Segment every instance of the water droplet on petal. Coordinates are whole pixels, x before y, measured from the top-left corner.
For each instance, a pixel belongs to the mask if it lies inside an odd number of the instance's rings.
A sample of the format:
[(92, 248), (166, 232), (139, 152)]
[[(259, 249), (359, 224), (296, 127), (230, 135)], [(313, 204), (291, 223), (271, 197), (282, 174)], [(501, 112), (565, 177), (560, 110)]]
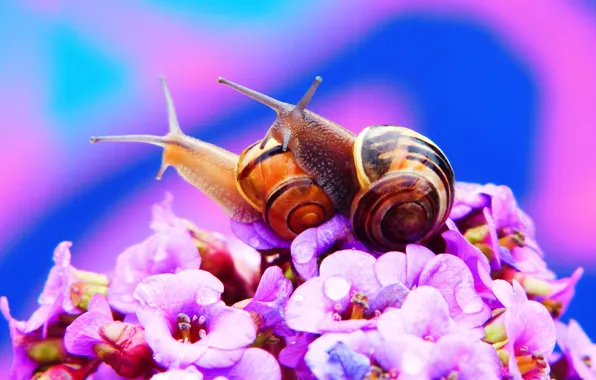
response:
[(440, 272), (445, 272), (443, 271), (447, 270), (447, 264), (446, 262), (442, 262), (438, 270)]
[(294, 301), (298, 302), (302, 302), (304, 298), (302, 294), (295, 294), (293, 297)]
[(351, 283), (343, 277), (334, 276), (325, 280), (324, 287), (324, 294), (330, 299), (334, 301), (338, 301), (350, 295)]
[(260, 243), (259, 239), (255, 237), (252, 237), (248, 239), (248, 241), (249, 245), (254, 248), (258, 248)]

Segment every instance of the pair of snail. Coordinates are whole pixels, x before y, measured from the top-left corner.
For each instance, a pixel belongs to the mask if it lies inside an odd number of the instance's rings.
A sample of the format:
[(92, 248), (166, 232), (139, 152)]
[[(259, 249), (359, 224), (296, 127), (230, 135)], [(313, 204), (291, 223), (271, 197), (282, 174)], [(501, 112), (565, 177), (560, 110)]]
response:
[(180, 129), (172, 99), (163, 77), (160, 77), (167, 104), (169, 121), (169, 133), (164, 136), (138, 135), (94, 137), (90, 141), (137, 142), (154, 144), (164, 148), (161, 167), (157, 175), (159, 180), (168, 166), (173, 166), (183, 178), (218, 203), (231, 218), (240, 222), (248, 223), (263, 219), (278, 236), (290, 240), (307, 229), (321, 225), (337, 213), (349, 216), (354, 235), (372, 249), (382, 252), (403, 249), (407, 244), (421, 242), (428, 238), (446, 222), (454, 200), (454, 173), (445, 155), (431, 140), (407, 128), (385, 125), (369, 126), (356, 136), (346, 129), (306, 109), (321, 80), (318, 76), (303, 97), (295, 106), (277, 100), (222, 78), (218, 81), (276, 110), (277, 117), (264, 138), (248, 147), (239, 155), (186, 135)]

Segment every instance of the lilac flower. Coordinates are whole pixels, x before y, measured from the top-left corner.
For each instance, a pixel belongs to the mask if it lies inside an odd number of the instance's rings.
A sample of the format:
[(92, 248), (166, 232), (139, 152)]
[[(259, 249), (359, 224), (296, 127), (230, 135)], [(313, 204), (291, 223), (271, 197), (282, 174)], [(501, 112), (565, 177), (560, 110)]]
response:
[(516, 379), (532, 379), (549, 374), (550, 368), (546, 360), (552, 354), (556, 339), (556, 332), (553, 320), (546, 308), (540, 303), (528, 300), (525, 291), (517, 281), (513, 281), (512, 285), (502, 280), (495, 280), (493, 284), (493, 290), (498, 299), (506, 309), (503, 315), (493, 323), (504, 323), (507, 339), (504, 348), (508, 357), (508, 373)]
[(80, 316), (67, 327), (64, 338), (64, 342), (68, 352), (74, 355), (85, 356), (93, 358), (98, 357), (108, 364), (120, 375), (131, 378), (140, 376), (147, 373), (152, 367), (152, 352), (145, 342), (143, 329), (139, 326), (113, 320), (112, 313), (106, 299), (100, 294), (95, 294), (90, 302), (89, 311)]
[[(26, 379), (30, 379), (35, 370), (39, 364), (32, 358), (28, 354), (29, 346), (42, 340), (40, 334), (29, 331), (31, 324), (38, 324), (38, 322), (30, 323), (26, 321), (19, 321), (14, 319), (11, 315), (8, 303), (6, 297), (0, 297), (0, 309), (8, 322), (12, 342), (13, 354), (13, 361), (10, 373), (11, 378), (17, 380)], [(63, 346), (60, 341), (55, 347), (55, 351), (56, 357), (54, 361), (60, 361), (65, 354)], [(43, 320), (39, 325), (44, 324)]]
[(566, 310), (575, 292), (575, 286), (583, 274), (583, 268), (579, 267), (573, 273), (570, 277), (556, 280), (542, 280), (520, 272), (516, 272), (512, 270), (505, 270), (502, 277), (510, 281), (515, 280), (521, 284), (527, 294), (531, 296), (535, 300), (542, 303), (548, 310), (554, 318), (559, 318)]
[(261, 318), (261, 322), (259, 326), (259, 331), (264, 331), (267, 329), (272, 329), (273, 333), (282, 337), (290, 336), (296, 333), (287, 326), (284, 317), (284, 309), (293, 290), (291, 281), (286, 278), (279, 267), (275, 266), (267, 269), (263, 274), (259, 285), (253, 298), (244, 308), (245, 311), (257, 313)]
[(349, 219), (342, 215), (337, 214), (328, 221), (317, 227), (309, 229), (303, 232), (294, 239), (291, 246), (292, 261), (296, 270), (301, 277), (307, 280), (317, 276), (319, 271), (318, 264), (318, 258), (323, 254), (331, 249), (335, 245), (340, 245), (339, 250), (353, 248), (362, 250), (366, 250), (363, 244), (356, 241), (352, 233)]
[(58, 320), (59, 316), (66, 314), (76, 315), (82, 312), (87, 308), (89, 299), (94, 293), (105, 293), (108, 282), (107, 278), (102, 275), (77, 269), (70, 265), (71, 256), (70, 252), (71, 242), (61, 242), (54, 251), (53, 259), (55, 264), (50, 271), (43, 290), (38, 299), (39, 307), (27, 321), (18, 321), (11, 317), (8, 301), (5, 297), (0, 297), (0, 309), (9, 323), (11, 337), (13, 344), (14, 358), (11, 372), (15, 378), (28, 378), (40, 364), (46, 364), (58, 362), (66, 357), (66, 353), (61, 337), (65, 327)]
[[(321, 276), (313, 278), (298, 287), (290, 299), (286, 308), (286, 321), (289, 327), (295, 330), (315, 333), (335, 331), (340, 332), (347, 332), (374, 325), (374, 321), (363, 318), (374, 316), (374, 309), (370, 310), (369, 303), (374, 300), (382, 287), (375, 274), (375, 258), (365, 252), (354, 250), (346, 250), (337, 252), (325, 258), (321, 264)], [(397, 295), (394, 302), (400, 302), (399, 297), (403, 298), (408, 290), (403, 287), (401, 294)]]
[(367, 253), (355, 250), (338, 251), (324, 259), (320, 267), (320, 276), (307, 281), (296, 289), (289, 301), (286, 310), (286, 321), (293, 330), (315, 333), (330, 332), (347, 332), (366, 327), (374, 327), (376, 313), (380, 313), (388, 307), (399, 307), (411, 287), (426, 285), (436, 287), (448, 302), (450, 313), (455, 320), (470, 327), (477, 327), (486, 321), (490, 315), (490, 309), (474, 291), (474, 283), (472, 275), (463, 261), (452, 255), (435, 255), (423, 246), (411, 245), (406, 248), (407, 254), (396, 252), (389, 252), (376, 259)]
[(177, 369), (169, 370), (165, 372), (158, 374), (154, 375), (150, 380), (203, 380), (204, 378), (203, 374), (194, 366), (190, 366), (183, 369)]
[(154, 359), (163, 366), (183, 368), (194, 363), (201, 369), (228, 367), (236, 363), (241, 358), (246, 346), (252, 343), (256, 336), (256, 328), (247, 312), (225, 306), (220, 298), (224, 285), (210, 273), (200, 270), (187, 270), (174, 274), (163, 274), (151, 276), (140, 283), (135, 291), (134, 297), (139, 303), (137, 317), (145, 329), (147, 342), (154, 352)]
[(231, 219), (231, 227), (232, 231), (236, 237), (249, 246), (260, 251), (267, 251), (277, 249), (289, 249), (291, 242), (283, 239), (276, 235), (264, 221), (260, 220), (250, 223), (242, 223)]
[(574, 378), (578, 377), (582, 379), (591, 380), (596, 379), (596, 370), (593, 366), (596, 361), (596, 345), (592, 343), (579, 324), (571, 318), (567, 327), (559, 321), (555, 322), (557, 334), (557, 342), (562, 351), (567, 364), (567, 370), (565, 374), (566, 378)]
[[(432, 379), (446, 377), (455, 371), (460, 378), (471, 379), (498, 379), (500, 367), (494, 348), (480, 341), (484, 334), (481, 328), (469, 329), (456, 323), (450, 316), (447, 302), (436, 288), (421, 286), (411, 291), (400, 309), (389, 310), (379, 317), (378, 328), (380, 339), (375, 342), (374, 356), (376, 361), (385, 372), (402, 374), (402, 378), (426, 378), (424, 373)], [(476, 363), (469, 361), (473, 358), (478, 359)], [(458, 357), (457, 352), (464, 355)]]
[(38, 299), (39, 307), (21, 329), (25, 333), (32, 332), (43, 326), (43, 335), (44, 337), (48, 326), (61, 314), (78, 314), (85, 310), (92, 295), (99, 292), (105, 294), (107, 289), (108, 281), (106, 277), (95, 273), (78, 270), (70, 265), (71, 257), (70, 248), (73, 243), (65, 241), (59, 244), (54, 251), (53, 259), (55, 263), (49, 274), (42, 292)]
[(370, 372), (371, 362), (369, 358), (374, 351), (373, 347), (366, 333), (360, 330), (349, 333), (332, 333), (326, 334), (317, 339), (309, 345), (308, 350), (305, 356), (305, 361), (310, 369), (317, 379), (349, 379), (351, 380), (362, 379)]
[(430, 379), (447, 379), (451, 377), (460, 380), (475, 380), (479, 379), (492, 380), (497, 380), (501, 379), (501, 366), (495, 350), (491, 345), (480, 341), (470, 341), (461, 336), (455, 335), (449, 335), (439, 339), (439, 340), (434, 346), (428, 361), (426, 373)]
[(310, 344), (316, 339), (317, 335), (310, 333), (298, 333), (297, 335), (286, 338), (286, 346), (280, 352), (278, 358), (279, 362), (286, 367), (293, 369), (299, 379), (303, 379), (304, 380), (314, 378), (310, 370), (305, 361), (305, 356)]
[(261, 349), (252, 347), (254, 348), (248, 348), (244, 351), (240, 360), (233, 365), (227, 368), (202, 369), (205, 380), (220, 380), (224, 379), (233, 380), (281, 380), (281, 370), (274, 356), (267, 352)]
[(474, 212), (489, 208), (494, 219), (495, 229), (500, 230), (506, 227), (519, 230), (530, 237), (534, 237), (534, 226), (530, 219), (523, 211), (518, 208), (515, 198), (509, 187), (501, 185), (487, 184), (483, 185), (458, 181), (455, 188), (455, 197), (454, 202), (450, 216), (451, 219), (458, 221), (471, 216)]
[(466, 263), (472, 274), (474, 279), (474, 287), (477, 293), (482, 296), (485, 300), (494, 300), (494, 295), (492, 291), (492, 285), (491, 270), (489, 262), (485, 255), (477, 248), (467, 241), (463, 235), (458, 231), (452, 230), (447, 230), (442, 235), (446, 243), (446, 252), (458, 257)]
[(186, 269), (198, 269), (201, 264), (201, 258), (190, 234), (183, 221), (175, 216), (171, 209), (172, 196), (168, 195), (164, 201), (158, 204), (154, 205), (152, 227), (156, 232), (143, 242), (132, 246), (119, 255), (108, 293), (109, 302), (114, 308), (124, 313), (134, 313), (138, 306), (132, 295), (140, 281), (154, 274), (171, 273)]
[(406, 298), (401, 308), (389, 310), (379, 317), (378, 325), (378, 329), (383, 337), (388, 338), (404, 334), (409, 334), (428, 341), (437, 342), (440, 338), (450, 334), (458, 334), (471, 339), (479, 340), (483, 337), (484, 333), (482, 329), (469, 329), (462, 325), (458, 325), (456, 321), (451, 318), (448, 304), (439, 290), (429, 286), (420, 286), (411, 291)]

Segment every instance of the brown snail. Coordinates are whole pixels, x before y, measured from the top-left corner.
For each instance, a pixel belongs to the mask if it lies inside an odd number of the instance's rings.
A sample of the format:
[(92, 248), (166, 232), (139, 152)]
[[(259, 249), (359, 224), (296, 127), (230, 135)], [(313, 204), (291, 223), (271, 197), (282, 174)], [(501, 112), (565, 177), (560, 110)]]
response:
[(157, 175), (159, 180), (169, 165), (175, 167), (182, 178), (196, 187), (218, 203), (231, 218), (237, 221), (247, 223), (263, 219), (279, 237), (290, 240), (306, 229), (317, 226), (331, 218), (335, 211), (330, 199), (320, 186), (295, 163), (292, 152), (283, 150), (281, 144), (273, 140), (267, 141), (262, 145), (260, 140), (248, 147), (239, 155), (233, 153), (209, 143), (185, 135), (180, 128), (173, 102), (163, 76), (161, 80), (167, 104), (169, 123), (169, 133), (164, 136), (138, 135), (92, 137), (91, 142), (109, 141), (114, 142), (137, 142), (154, 144), (164, 148), (161, 167)]
[(454, 193), (454, 173), (448, 160), (439, 147), (426, 137), (409, 129), (395, 126), (369, 126), (356, 136), (346, 129), (306, 109), (307, 105), (322, 79), (317, 77), (305, 96), (295, 107), (272, 98), (222, 78), (217, 80), (277, 111), (278, 117), (267, 132), (263, 142), (273, 139), (282, 144), (282, 150), (287, 149), (293, 153), (296, 163), (324, 189), (339, 212), (349, 216), (354, 234), (363, 242), (380, 251), (403, 249), (405, 245), (422, 241), (429, 237), (441, 227), (447, 219), (453, 203)]

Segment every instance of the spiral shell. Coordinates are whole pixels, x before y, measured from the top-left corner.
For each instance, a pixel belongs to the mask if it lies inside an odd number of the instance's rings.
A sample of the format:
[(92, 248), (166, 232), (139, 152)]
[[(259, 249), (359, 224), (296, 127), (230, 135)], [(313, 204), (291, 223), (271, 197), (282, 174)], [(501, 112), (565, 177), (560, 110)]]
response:
[(392, 126), (372, 126), (363, 130), (356, 139), (353, 151), (357, 174), (361, 189), (352, 202), (351, 217), (352, 228), (359, 239), (378, 251), (401, 250), (408, 244), (421, 242), (438, 230), (446, 222), (453, 203), (454, 193), (454, 175), (451, 165), (442, 151), (429, 139), (407, 128)]
[(243, 197), (257, 210), (262, 213), (265, 221), (280, 237), (290, 240), (306, 229), (318, 226), (331, 218), (335, 212), (331, 200), (321, 187), (296, 164), (292, 152), (282, 150), (282, 146), (274, 140), (269, 140), (261, 150), (259, 141), (248, 147), (241, 153), (236, 170), (236, 184)]

